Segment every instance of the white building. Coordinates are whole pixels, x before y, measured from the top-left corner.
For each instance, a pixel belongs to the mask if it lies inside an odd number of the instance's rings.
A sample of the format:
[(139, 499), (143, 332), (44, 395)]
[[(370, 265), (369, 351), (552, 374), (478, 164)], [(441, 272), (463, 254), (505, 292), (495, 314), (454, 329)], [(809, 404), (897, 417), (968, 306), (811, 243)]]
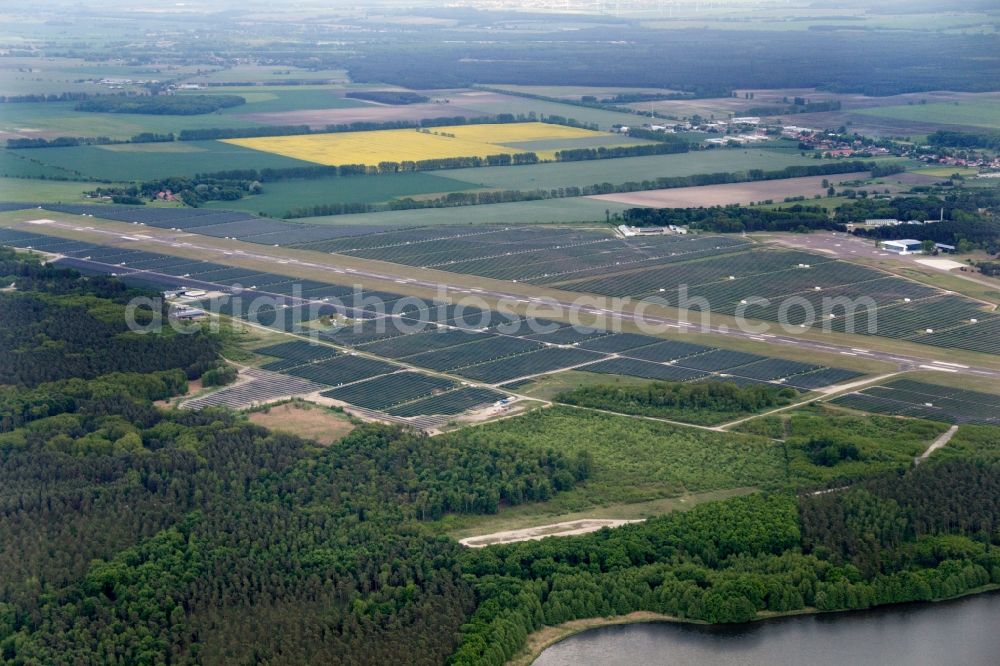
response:
[(896, 253), (901, 255), (918, 254), (923, 253), (923, 245), (921, 241), (910, 239), (903, 239), (901, 240), (891, 240), (883, 241), (881, 245), (882, 249), (887, 251)]

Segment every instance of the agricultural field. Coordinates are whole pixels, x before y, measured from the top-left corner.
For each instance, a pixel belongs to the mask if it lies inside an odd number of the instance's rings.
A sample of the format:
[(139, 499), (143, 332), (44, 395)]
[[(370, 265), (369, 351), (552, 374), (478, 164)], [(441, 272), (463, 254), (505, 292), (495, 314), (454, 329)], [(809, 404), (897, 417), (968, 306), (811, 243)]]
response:
[(300, 179), (276, 181), (266, 183), (261, 194), (251, 195), (235, 201), (214, 201), (207, 204), (208, 208), (238, 210), (278, 217), (298, 208), (317, 205), (341, 203), (379, 203), (402, 197), (417, 197), (423, 195), (442, 195), (447, 193), (472, 189), (472, 184), (441, 175), (425, 172), (386, 174), (374, 176), (348, 176), (317, 179)]
[[(566, 148), (573, 148), (573, 139), (594, 139), (603, 135), (594, 131), (545, 123), (511, 123), (447, 126), (418, 130), (382, 130), (367, 132), (352, 132), (224, 140), (229, 144), (324, 165), (362, 164), (375, 167), (382, 162), (416, 161), (465, 157), (484, 157), (501, 154), (513, 154), (524, 150), (510, 145), (527, 142), (544, 141), (564, 142)], [(538, 152), (540, 159), (554, 159), (554, 148)], [(634, 140), (630, 145), (647, 142)]]
[(75, 102), (5, 103), (0, 119), (0, 130), (5, 137), (50, 138), (58, 136), (91, 137), (101, 136), (123, 140), (144, 132), (160, 133), (175, 132), (185, 129), (204, 129), (222, 127), (252, 127), (258, 124), (233, 115), (224, 117), (216, 113), (189, 116), (83, 112), (74, 110)]
[(179, 91), (178, 95), (234, 95), (244, 98), (246, 104), (222, 109), (215, 114), (222, 117), (217, 121), (227, 126), (230, 117), (235, 117), (247, 114), (283, 112), (291, 110), (369, 108), (373, 106), (365, 101), (344, 97), (345, 90), (342, 86), (308, 85), (282, 86), (269, 84), (265, 89), (258, 85), (244, 87), (227, 85), (219, 88), (205, 88), (189, 91)]
[[(237, 169), (288, 168), (310, 166), (310, 163), (275, 154), (253, 150), (217, 141), (178, 142), (97, 146), (95, 145), (9, 150), (15, 157), (33, 160), (52, 168), (86, 179), (123, 181), (148, 180)], [(5, 164), (10, 161), (5, 159), (1, 162)]]
[(578, 101), (585, 96), (593, 96), (600, 99), (621, 94), (672, 94), (678, 91), (659, 88), (644, 88), (601, 86), (542, 85), (493, 84), (492, 88), (519, 93), (538, 95), (555, 98)]
[(50, 201), (55, 202), (76, 203), (85, 201), (84, 192), (93, 188), (91, 184), (80, 182), (40, 179), (12, 178), (0, 176), (0, 202), (14, 201), (21, 202)]
[(946, 103), (912, 104), (896, 106), (883, 106), (858, 110), (857, 113), (886, 119), (929, 124), (956, 125), (994, 129), (1000, 129), (1000, 96), (989, 99), (964, 100)]
[(555, 102), (531, 99), (513, 95), (507, 95), (480, 90), (459, 90), (434, 93), (435, 97), (442, 97), (448, 101), (448, 107), (459, 107), (467, 110), (476, 115), (488, 115), (497, 113), (554, 115), (572, 119), (582, 123), (593, 124), (602, 130), (611, 130), (614, 125), (628, 125), (635, 124), (638, 118), (635, 114), (583, 107)]
[(247, 64), (224, 68), (184, 78), (184, 82), (194, 84), (249, 83), (265, 83), (269, 84), (288, 80), (326, 82), (346, 84), (349, 80), (346, 71), (338, 69), (306, 69), (288, 66), (254, 65)]
[(791, 153), (757, 148), (699, 150), (684, 153), (548, 164), (460, 169), (449, 170), (447, 176), (483, 187), (502, 189), (549, 189), (607, 183), (618, 184), (659, 178), (711, 173), (745, 171), (749, 169), (777, 170), (792, 166), (814, 165), (816, 161), (802, 156), (797, 152)]
[(809, 199), (825, 195), (827, 188), (824, 183), (838, 184), (842, 182), (868, 178), (868, 172), (838, 174), (834, 176), (815, 176), (758, 181), (752, 182), (652, 190), (636, 192), (595, 195), (590, 198), (600, 201), (624, 204), (629, 206), (658, 208), (723, 206), (737, 204), (751, 204), (779, 200), (789, 197), (805, 197)]

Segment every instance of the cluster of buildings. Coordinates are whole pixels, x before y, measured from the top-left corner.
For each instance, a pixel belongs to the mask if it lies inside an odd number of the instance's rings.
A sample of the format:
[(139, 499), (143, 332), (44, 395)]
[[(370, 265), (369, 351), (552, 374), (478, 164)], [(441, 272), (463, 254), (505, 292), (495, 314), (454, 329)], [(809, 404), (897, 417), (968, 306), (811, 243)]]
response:
[(660, 235), (686, 235), (688, 232), (688, 228), (683, 226), (671, 225), (664, 227), (635, 227), (624, 224), (620, 224), (615, 230), (621, 237), (626, 238), (639, 236)]
[(975, 168), (983, 170), (1000, 170), (1000, 156), (988, 156), (982, 153), (973, 153), (964, 154), (963, 156), (946, 155), (942, 155), (934, 153), (927, 153), (916, 156), (917, 159), (928, 164), (950, 166), (961, 168)]
[[(885, 251), (901, 255), (922, 254), (926, 253), (923, 242), (915, 239), (883, 240), (879, 247)], [(955, 246), (941, 243), (934, 243), (934, 253), (940, 252), (945, 253), (954, 253), (956, 250)]]

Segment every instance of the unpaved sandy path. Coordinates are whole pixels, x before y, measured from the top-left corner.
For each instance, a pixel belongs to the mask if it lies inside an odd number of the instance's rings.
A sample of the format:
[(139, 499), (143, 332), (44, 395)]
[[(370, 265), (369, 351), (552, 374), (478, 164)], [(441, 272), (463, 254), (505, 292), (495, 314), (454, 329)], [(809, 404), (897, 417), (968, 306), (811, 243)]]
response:
[(616, 527), (631, 523), (642, 522), (642, 520), (589, 519), (578, 520), (507, 531), (498, 532), (490, 534), (470, 537), (460, 540), (460, 544), (473, 548), (480, 548), (490, 545), (510, 543), (531, 540), (538, 540), (552, 536), (566, 536), (584, 534), (596, 531), (605, 527)]
[(922, 455), (915, 459), (915, 464), (918, 464), (925, 460), (935, 451), (947, 445), (957, 432), (960, 426), (956, 425), (953, 425), (949, 430), (944, 433), (929, 446)]

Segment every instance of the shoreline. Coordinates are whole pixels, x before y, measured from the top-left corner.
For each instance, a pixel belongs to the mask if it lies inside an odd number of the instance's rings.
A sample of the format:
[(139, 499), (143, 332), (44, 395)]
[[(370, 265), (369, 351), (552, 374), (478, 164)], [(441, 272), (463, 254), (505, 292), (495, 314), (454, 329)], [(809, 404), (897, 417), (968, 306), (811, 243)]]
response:
[[(601, 627), (634, 624), (662, 623), (685, 624), (693, 624), (707, 626), (726, 626), (697, 620), (683, 618), (647, 611), (636, 611), (624, 615), (578, 619), (554, 626), (546, 626), (528, 635), (525, 644), (519, 652), (506, 662), (505, 666), (530, 666), (546, 649), (575, 635)], [(990, 584), (968, 590), (957, 595), (933, 600), (879, 605), (864, 609), (847, 609), (828, 611), (821, 611), (813, 607), (784, 612), (762, 612), (749, 622), (754, 623), (795, 616), (861, 612), (887, 608), (911, 603), (925, 605), (941, 603), (981, 594), (1000, 591), (1000, 584)]]

